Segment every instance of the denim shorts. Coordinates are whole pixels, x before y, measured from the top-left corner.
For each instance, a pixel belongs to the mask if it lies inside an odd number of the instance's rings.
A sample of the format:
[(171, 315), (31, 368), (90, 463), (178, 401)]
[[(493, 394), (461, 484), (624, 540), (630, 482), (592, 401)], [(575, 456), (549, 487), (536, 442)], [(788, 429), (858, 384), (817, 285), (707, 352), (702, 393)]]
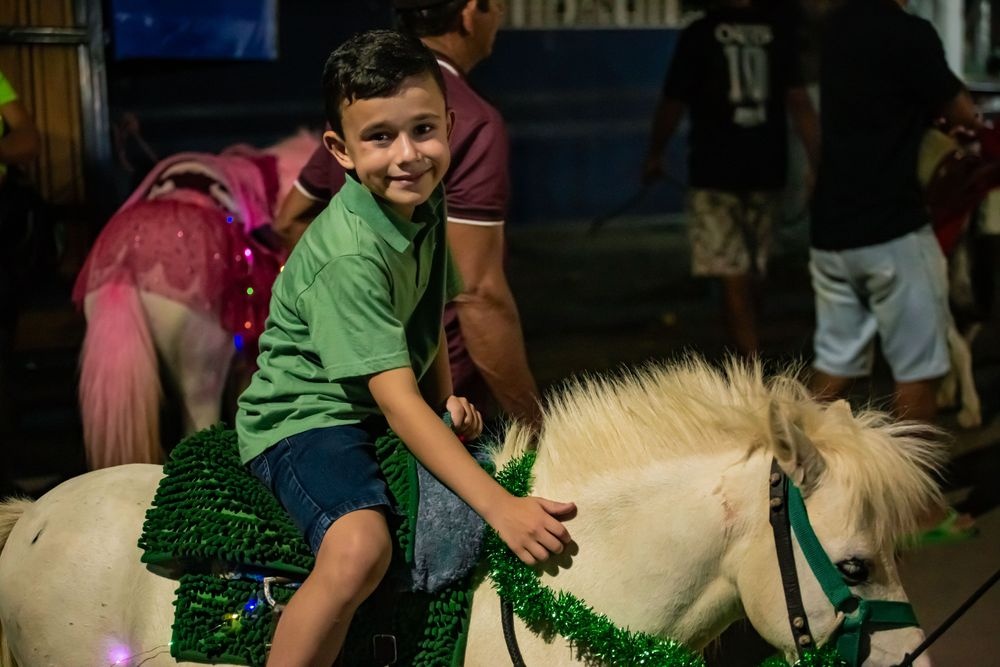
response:
[(833, 376), (851, 378), (869, 375), (873, 365), (875, 335), (879, 336), (883, 353), (897, 382), (911, 382), (937, 378), (948, 372), (950, 365), (946, 334), (952, 318), (948, 309), (946, 261), (929, 225), (919, 230), (885, 243), (842, 251), (811, 250), (810, 268), (816, 301), (815, 368)]
[(376, 430), (359, 425), (339, 425), (311, 430), (285, 438), (247, 463), (248, 468), (277, 498), (305, 538), (313, 552), (317, 553), (327, 530), (340, 517), (358, 509), (385, 506), (387, 513), (393, 510), (386, 482), (377, 463), (374, 445)]

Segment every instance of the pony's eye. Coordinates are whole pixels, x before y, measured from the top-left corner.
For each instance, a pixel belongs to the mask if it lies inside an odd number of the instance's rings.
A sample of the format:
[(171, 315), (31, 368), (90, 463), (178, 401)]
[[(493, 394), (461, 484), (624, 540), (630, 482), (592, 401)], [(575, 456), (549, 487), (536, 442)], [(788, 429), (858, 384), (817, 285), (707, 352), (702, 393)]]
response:
[(849, 586), (854, 586), (859, 585), (867, 581), (870, 575), (868, 563), (858, 558), (850, 558), (837, 563), (837, 568), (840, 572), (845, 583)]

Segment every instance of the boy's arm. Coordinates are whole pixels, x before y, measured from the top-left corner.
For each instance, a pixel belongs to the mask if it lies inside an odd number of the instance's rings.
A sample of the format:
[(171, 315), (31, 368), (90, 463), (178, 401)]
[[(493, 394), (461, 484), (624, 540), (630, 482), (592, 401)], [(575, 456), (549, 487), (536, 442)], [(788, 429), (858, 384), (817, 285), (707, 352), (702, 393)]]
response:
[(446, 336), (442, 325), (439, 331), (439, 345), (437, 354), (431, 367), (420, 384), (421, 392), (427, 404), (436, 408), (443, 407), (448, 397), (452, 395), (453, 389)]
[(550, 553), (559, 553), (571, 539), (567, 530), (554, 516), (572, 513), (576, 507), (570, 503), (559, 503), (535, 497), (521, 498), (512, 496), (483, 471), (457, 438), (422, 398), (411, 368), (405, 367), (379, 372), (368, 379), (368, 387), (391, 427), (426, 468), (467, 503), (494, 528), (517, 556), (529, 564), (545, 560)]

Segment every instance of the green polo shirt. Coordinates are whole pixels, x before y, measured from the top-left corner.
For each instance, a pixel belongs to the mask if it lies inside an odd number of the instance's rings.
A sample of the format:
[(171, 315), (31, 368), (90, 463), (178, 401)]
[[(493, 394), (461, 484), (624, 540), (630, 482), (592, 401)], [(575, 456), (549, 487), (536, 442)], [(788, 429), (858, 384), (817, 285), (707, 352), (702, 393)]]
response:
[(412, 220), (403, 219), (350, 175), (341, 190), (306, 230), (273, 287), (269, 318), (260, 340), (259, 369), (240, 398), (236, 421), (241, 458), (245, 463), (284, 438), (315, 428), (356, 423), (381, 411), (367, 388), (368, 377), (381, 371), (410, 366), (419, 381), (436, 357), (444, 304), (461, 290), (447, 250), (443, 187), (438, 187), (427, 201), (416, 208)]

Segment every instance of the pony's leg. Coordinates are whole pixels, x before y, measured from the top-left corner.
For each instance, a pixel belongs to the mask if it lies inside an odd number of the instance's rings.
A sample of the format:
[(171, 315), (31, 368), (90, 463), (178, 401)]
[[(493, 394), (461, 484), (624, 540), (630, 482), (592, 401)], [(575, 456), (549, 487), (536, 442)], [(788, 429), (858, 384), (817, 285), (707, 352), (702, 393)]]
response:
[(951, 408), (956, 405), (958, 396), (958, 379), (957, 366), (959, 361), (956, 357), (955, 347), (952, 343), (953, 337), (951, 331), (954, 327), (953, 323), (950, 328), (948, 337), (949, 345), (950, 368), (948, 372), (942, 379), (938, 387), (936, 397), (936, 403), (939, 408)]
[(981, 405), (980, 398), (976, 389), (972, 365), (971, 342), (977, 333), (979, 325), (975, 325), (970, 331), (968, 338), (962, 336), (953, 325), (949, 330), (949, 345), (953, 362), (953, 371), (957, 378), (957, 382), (960, 388), (961, 402), (961, 408), (957, 416), (960, 427), (967, 428), (978, 428), (982, 424)]
[(220, 420), (222, 395), (234, 352), (232, 337), (225, 331), (214, 317), (195, 311), (180, 303), (148, 292), (140, 292), (156, 345), (180, 395), (184, 430), (188, 433), (210, 426)]

